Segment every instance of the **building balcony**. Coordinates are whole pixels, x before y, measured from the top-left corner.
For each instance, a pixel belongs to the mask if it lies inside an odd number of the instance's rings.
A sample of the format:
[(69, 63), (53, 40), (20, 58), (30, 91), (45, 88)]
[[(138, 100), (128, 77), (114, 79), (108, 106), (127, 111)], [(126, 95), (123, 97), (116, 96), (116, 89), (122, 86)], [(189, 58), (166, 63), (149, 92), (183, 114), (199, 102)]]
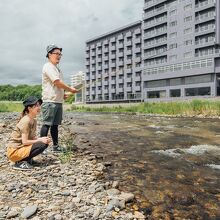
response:
[(150, 1), (146, 3), (145, 2), (144, 9), (147, 9), (148, 8), (156, 5), (167, 1), (168, 0), (152, 0)]
[(139, 47), (134, 49), (134, 53), (140, 53), (141, 52), (141, 48)]
[(216, 19), (216, 15), (215, 12), (212, 12), (212, 13), (201, 15), (196, 17), (195, 20), (195, 24), (197, 24), (209, 21), (211, 20), (215, 20)]
[(102, 58), (97, 58), (97, 62), (102, 62)]
[(109, 85), (109, 81), (104, 81), (104, 86)]
[(122, 78), (123, 79), (118, 79), (118, 83), (124, 83), (124, 79)]
[(125, 44), (125, 46), (132, 46), (132, 41), (130, 40), (131, 41), (126, 41)]
[(118, 66), (123, 66), (124, 65), (124, 61), (118, 61)]
[(124, 88), (117, 88), (117, 92), (120, 93), (124, 92)]
[(90, 53), (86, 53), (86, 57), (85, 55), (86, 58), (90, 58)]
[(90, 76), (86, 76), (86, 80), (89, 81), (90, 80)]
[(102, 94), (102, 90), (97, 90), (97, 94), (99, 95)]
[(128, 92), (132, 92), (132, 87), (126, 87), (126, 91)]
[(110, 67), (113, 68), (117, 67), (116, 66), (116, 63), (110, 63)]
[(111, 54), (110, 57), (110, 59), (116, 59), (116, 54)]
[(117, 38), (119, 39), (117, 40), (122, 40), (124, 38), (123, 34), (119, 34)]
[(211, 7), (215, 7), (216, 3), (216, 0), (208, 0), (201, 2), (195, 5), (195, 12), (196, 12), (207, 9)]
[(141, 90), (141, 86), (135, 86), (134, 89), (136, 91), (140, 91)]
[(141, 81), (141, 76), (135, 76), (134, 78), (135, 82), (140, 81)]
[(115, 42), (116, 42), (116, 37), (113, 37), (110, 39), (110, 43)]
[(111, 84), (116, 84), (116, 80), (111, 80)]
[(109, 93), (109, 89), (104, 89), (104, 93), (107, 94), (105, 93)]
[(195, 41), (195, 48), (199, 48), (204, 47), (211, 46), (215, 44), (215, 40), (208, 41), (202, 40), (199, 40)]
[(128, 64), (132, 64), (132, 59), (129, 59), (125, 61), (126, 66)]
[(132, 50), (125, 50), (125, 55), (132, 55)]
[(161, 30), (160, 30), (149, 33), (144, 34), (144, 39), (152, 38), (157, 36), (167, 34), (167, 29), (166, 28)]
[(125, 78), (125, 82), (128, 83), (132, 82), (132, 77), (127, 78), (129, 77)]
[(142, 39), (140, 38), (136, 38), (133, 40), (135, 44), (138, 44), (142, 42)]
[(95, 89), (94, 91), (93, 89), (91, 92), (91, 95), (95, 95), (96, 93)]
[(167, 23), (167, 16), (164, 16), (164, 18), (159, 20), (154, 20), (153, 22), (145, 23), (144, 26), (144, 30), (154, 27), (160, 25), (164, 23)]
[(118, 43), (117, 46), (118, 49), (124, 48), (124, 43)]
[(111, 46), (110, 49), (111, 51), (115, 51), (116, 50), (116, 46), (114, 45), (115, 46)]
[(108, 61), (109, 60), (109, 56), (104, 56), (103, 60), (104, 58), (104, 61)]
[(97, 69), (98, 70), (102, 70), (102, 66), (98, 66)]
[(94, 80), (96, 79), (96, 76), (95, 75), (91, 75), (91, 79)]
[(131, 37), (132, 35), (131, 31), (128, 32), (124, 35), (127, 37)]
[(195, 31), (195, 36), (198, 36), (208, 34), (214, 32), (215, 32), (215, 25), (212, 26), (214, 27), (206, 28), (197, 28)]
[(99, 41), (96, 46), (99, 47), (103, 46), (102, 45), (101, 41), (100, 43)]
[(102, 54), (102, 50), (100, 49), (98, 50), (97, 51), (97, 55), (98, 55)]
[(119, 52), (118, 55), (118, 57), (123, 57), (124, 56), (124, 52)]
[(137, 34), (141, 34), (141, 29), (139, 28), (135, 30), (134, 33)]
[(103, 48), (103, 53), (105, 53), (109, 52), (109, 48)]
[(144, 13), (143, 16), (143, 20), (145, 20), (151, 17), (153, 17), (162, 13), (166, 12), (167, 11), (167, 7), (165, 6), (161, 6), (163, 7), (156, 8), (153, 10), (147, 13)]
[(149, 42), (144, 44), (144, 48), (150, 49), (151, 48), (158, 47), (163, 45), (167, 45), (167, 39), (163, 39), (165, 40), (155, 41), (157, 40)]

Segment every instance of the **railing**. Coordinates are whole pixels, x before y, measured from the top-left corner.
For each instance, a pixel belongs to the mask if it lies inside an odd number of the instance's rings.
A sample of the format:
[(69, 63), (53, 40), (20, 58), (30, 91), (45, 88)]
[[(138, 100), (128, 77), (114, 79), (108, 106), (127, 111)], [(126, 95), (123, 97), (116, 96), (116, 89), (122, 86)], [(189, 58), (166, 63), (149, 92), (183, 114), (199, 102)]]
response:
[(201, 2), (195, 5), (196, 8), (199, 8), (207, 5), (210, 4), (216, 3), (216, 1), (214, 0), (207, 0), (203, 2)]

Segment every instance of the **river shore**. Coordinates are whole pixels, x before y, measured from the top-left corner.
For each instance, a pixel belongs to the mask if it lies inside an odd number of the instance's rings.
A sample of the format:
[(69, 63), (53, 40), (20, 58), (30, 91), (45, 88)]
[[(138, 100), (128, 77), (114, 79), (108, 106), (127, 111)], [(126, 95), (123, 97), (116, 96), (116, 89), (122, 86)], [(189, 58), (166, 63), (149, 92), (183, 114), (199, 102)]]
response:
[[(1, 182), (0, 189), (0, 219), (25, 219), (27, 218), (36, 220), (45, 219), (57, 220), (62, 219), (104, 219), (145, 219), (144, 215), (137, 210), (132, 210), (130, 205), (134, 204), (135, 197), (132, 193), (119, 191), (120, 182), (116, 181), (104, 181), (102, 177), (106, 167), (112, 165), (107, 161), (99, 162), (96, 155), (78, 148), (77, 146), (74, 146), (74, 150), (66, 163), (62, 163), (62, 155), (55, 154), (49, 151), (47, 155), (41, 155), (35, 159), (42, 163), (32, 171), (20, 171), (12, 169), (12, 165), (7, 159), (5, 153), (6, 152), (5, 145), (18, 117), (18, 113), (0, 113), (0, 156), (0, 178)], [(69, 121), (65, 120), (60, 129), (61, 137), (65, 139), (68, 135), (74, 137), (76, 134), (67, 133)], [(89, 145), (88, 141), (78, 139), (77, 144)]]

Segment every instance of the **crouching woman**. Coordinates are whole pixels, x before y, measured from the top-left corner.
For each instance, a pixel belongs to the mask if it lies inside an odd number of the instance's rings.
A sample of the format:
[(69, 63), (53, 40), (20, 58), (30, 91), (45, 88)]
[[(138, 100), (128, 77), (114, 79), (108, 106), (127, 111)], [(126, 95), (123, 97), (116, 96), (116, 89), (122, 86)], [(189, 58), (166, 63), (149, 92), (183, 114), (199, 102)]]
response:
[(7, 145), (7, 156), (11, 161), (16, 163), (13, 165), (13, 169), (28, 170), (32, 169), (32, 165), (36, 163), (32, 158), (40, 154), (47, 148), (50, 141), (50, 137), (44, 137), (36, 138), (36, 130), (37, 124), (36, 117), (40, 112), (42, 100), (32, 96), (23, 101), (24, 109), (20, 119), (16, 125), (10, 137), (9, 141)]

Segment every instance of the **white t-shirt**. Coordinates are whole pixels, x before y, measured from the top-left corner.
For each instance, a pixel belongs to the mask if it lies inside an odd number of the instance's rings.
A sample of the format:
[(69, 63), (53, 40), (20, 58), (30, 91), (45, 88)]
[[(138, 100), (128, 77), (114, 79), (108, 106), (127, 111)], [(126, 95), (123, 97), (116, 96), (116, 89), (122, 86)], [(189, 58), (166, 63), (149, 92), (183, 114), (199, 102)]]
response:
[(51, 62), (47, 62), (49, 63), (44, 64), (42, 72), (42, 98), (44, 102), (50, 102), (59, 103), (63, 103), (64, 97), (64, 89), (61, 89), (57, 87), (54, 85), (54, 81), (60, 79), (58, 80), (63, 80), (63, 76), (61, 71), (59, 70), (57, 66), (53, 65)]

